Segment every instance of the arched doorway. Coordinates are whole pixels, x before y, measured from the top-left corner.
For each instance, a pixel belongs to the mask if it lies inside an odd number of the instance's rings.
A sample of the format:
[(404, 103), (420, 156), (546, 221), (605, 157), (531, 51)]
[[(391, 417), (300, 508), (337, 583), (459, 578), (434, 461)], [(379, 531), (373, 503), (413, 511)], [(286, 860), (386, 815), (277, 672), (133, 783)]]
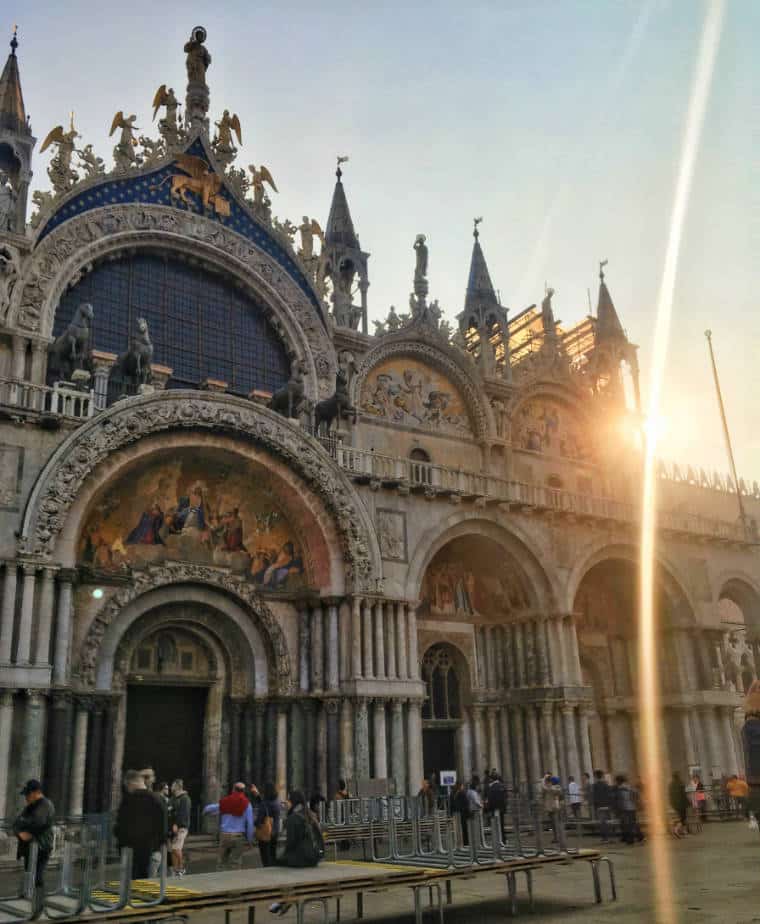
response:
[(422, 678), (426, 688), (426, 698), (422, 709), (423, 731), (423, 766), (426, 779), (436, 771), (456, 769), (461, 762), (461, 755), (457, 753), (457, 738), (463, 719), (463, 694), (469, 693), (466, 674), (466, 665), (462, 668), (462, 656), (450, 644), (438, 643), (429, 648), (422, 659)]
[(722, 658), (725, 685), (731, 690), (741, 694), (745, 693), (753, 681), (757, 679), (760, 666), (760, 595), (746, 582), (739, 579), (731, 579), (724, 584), (719, 592), (718, 609), (721, 624), (724, 629)]

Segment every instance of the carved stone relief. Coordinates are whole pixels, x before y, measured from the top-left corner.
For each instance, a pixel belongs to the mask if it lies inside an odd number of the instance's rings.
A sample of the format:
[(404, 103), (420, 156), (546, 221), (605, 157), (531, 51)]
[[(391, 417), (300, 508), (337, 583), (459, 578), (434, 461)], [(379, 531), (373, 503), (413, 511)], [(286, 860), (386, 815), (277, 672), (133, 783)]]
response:
[(385, 560), (403, 562), (408, 560), (407, 553), (406, 512), (379, 508), (376, 512), (376, 525), (381, 556)]

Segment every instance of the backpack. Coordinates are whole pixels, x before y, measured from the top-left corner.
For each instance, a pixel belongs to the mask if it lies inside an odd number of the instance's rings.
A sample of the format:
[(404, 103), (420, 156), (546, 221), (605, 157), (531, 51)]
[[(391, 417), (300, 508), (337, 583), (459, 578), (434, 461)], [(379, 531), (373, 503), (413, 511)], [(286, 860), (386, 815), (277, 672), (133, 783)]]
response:
[(305, 827), (305, 832), (303, 850), (304, 861), (307, 865), (316, 866), (324, 856), (324, 841), (320, 830), (317, 824), (307, 817)]

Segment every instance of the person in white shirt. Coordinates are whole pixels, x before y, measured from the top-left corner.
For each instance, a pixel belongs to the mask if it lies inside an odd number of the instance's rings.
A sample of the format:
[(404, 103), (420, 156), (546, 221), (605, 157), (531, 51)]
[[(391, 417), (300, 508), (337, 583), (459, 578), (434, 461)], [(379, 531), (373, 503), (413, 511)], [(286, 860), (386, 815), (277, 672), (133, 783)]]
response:
[(582, 794), (580, 785), (573, 776), (568, 776), (568, 794), (571, 811), (575, 819), (579, 818), (582, 801)]

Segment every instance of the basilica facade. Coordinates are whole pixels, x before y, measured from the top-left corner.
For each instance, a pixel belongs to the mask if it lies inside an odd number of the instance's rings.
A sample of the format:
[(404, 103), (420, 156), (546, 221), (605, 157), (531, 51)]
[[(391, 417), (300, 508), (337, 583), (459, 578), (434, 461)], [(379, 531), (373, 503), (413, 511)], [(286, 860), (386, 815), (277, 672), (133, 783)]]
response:
[[(637, 575), (640, 469), (637, 362), (601, 269), (596, 313), (569, 327), (556, 322), (549, 288), (536, 306), (511, 314), (499, 303), (485, 256), (487, 226), (474, 225), (469, 279), (451, 325), (429, 293), (427, 240), (410, 241), (409, 307), (368, 328), (370, 265), (351, 218), (341, 160), (327, 220), (304, 216), (298, 224), (274, 217), (275, 178), (265, 166), (238, 167), (241, 121), (227, 109), (211, 117), (206, 32), (197, 26), (186, 45), (187, 90), (184, 104), (162, 83), (152, 103), (163, 112), (155, 139), (136, 135), (134, 116), (113, 116), (113, 164), (79, 141), (74, 122), (53, 127), (38, 150), (22, 97), (16, 37), (0, 80), (0, 816), (11, 813), (21, 780), (38, 775), (62, 814), (105, 811), (113, 806), (125, 768), (152, 765), (160, 778), (183, 777), (194, 800), (211, 799), (238, 777), (334, 793), (341, 776), (354, 788), (416, 792), (425, 773), (498, 768), (509, 782), (536, 781), (547, 768), (566, 778), (597, 767), (635, 775), (638, 763)], [(657, 586), (658, 660), (669, 762), (682, 771), (697, 767), (706, 778), (740, 770), (741, 695), (760, 667), (760, 490), (698, 469), (662, 468), (658, 480)], [(29, 196), (31, 176), (47, 159), (50, 190)]]

